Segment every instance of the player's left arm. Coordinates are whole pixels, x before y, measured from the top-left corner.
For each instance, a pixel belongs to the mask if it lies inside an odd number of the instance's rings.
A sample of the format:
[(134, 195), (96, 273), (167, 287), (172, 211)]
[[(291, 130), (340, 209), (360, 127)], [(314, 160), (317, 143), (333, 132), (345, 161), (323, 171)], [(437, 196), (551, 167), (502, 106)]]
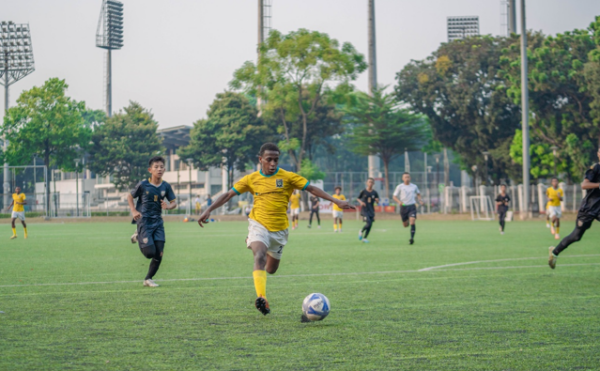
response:
[(161, 202), (161, 205), (162, 209), (169, 210), (173, 209), (177, 207), (177, 202), (176, 197), (170, 185), (168, 185), (168, 186), (165, 199), (166, 198), (169, 202), (167, 203), (164, 198)]
[(14, 204), (14, 199), (6, 209), (7, 210), (9, 210)]
[(416, 191), (416, 193), (418, 201), (421, 205), (422, 207), (424, 204), (419, 188), (417, 186)]
[(355, 207), (344, 200), (339, 200), (333, 197), (321, 189), (309, 184), (305, 189), (307, 191), (313, 195), (319, 198), (326, 199), (324, 200), (330, 201), (335, 204), (339, 207), (343, 209), (355, 209)]

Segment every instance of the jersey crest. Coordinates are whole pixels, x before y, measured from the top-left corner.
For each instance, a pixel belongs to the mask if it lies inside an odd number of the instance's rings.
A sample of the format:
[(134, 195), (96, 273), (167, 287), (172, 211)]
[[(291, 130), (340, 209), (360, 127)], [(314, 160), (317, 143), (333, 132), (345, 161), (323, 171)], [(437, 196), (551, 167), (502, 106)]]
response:
[(161, 191), (161, 197), (164, 197), (166, 192), (167, 191)]
[(276, 187), (279, 188), (283, 188), (283, 179), (276, 179)]

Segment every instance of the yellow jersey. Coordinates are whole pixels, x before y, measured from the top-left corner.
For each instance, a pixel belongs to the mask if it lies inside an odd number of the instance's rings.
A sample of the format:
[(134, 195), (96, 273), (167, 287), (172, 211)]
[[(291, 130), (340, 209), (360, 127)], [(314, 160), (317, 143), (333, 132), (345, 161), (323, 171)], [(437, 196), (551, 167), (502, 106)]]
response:
[(546, 191), (546, 195), (549, 199), (553, 199), (548, 201), (547, 206), (551, 206), (555, 207), (561, 205), (561, 201), (560, 198), (564, 198), (564, 194), (562, 189), (558, 188), (559, 189), (554, 189), (553, 187), (549, 187)]
[(291, 208), (292, 209), (296, 209), (300, 208), (300, 194), (293, 194), (290, 196)]
[[(346, 197), (344, 195), (340, 194), (341, 195), (333, 194), (332, 197), (339, 200), (345, 201), (346, 199)], [(334, 203), (333, 206), (333, 211), (344, 211)]]
[(259, 223), (271, 232), (275, 232), (287, 229), (289, 225), (287, 213), (288, 204), (294, 190), (304, 190), (309, 186), (309, 181), (303, 177), (294, 173), (278, 168), (274, 174), (270, 175), (263, 175), (262, 171), (258, 171), (251, 174), (247, 175), (235, 184), (232, 190), (239, 195), (246, 192), (252, 192), (254, 199), (254, 205), (250, 213), (249, 218)]
[(16, 203), (19, 202), (23, 203), (26, 199), (26, 197), (24, 193), (16, 194), (16, 193), (12, 195), (12, 197), (14, 202), (13, 209), (14, 212), (23, 212), (24, 210), (24, 205)]

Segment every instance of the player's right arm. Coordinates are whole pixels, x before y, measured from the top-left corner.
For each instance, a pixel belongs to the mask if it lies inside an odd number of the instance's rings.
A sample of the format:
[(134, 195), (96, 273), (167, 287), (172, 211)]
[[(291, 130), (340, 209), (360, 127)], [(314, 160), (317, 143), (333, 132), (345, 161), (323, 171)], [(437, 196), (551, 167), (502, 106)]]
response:
[(13, 200), (10, 205), (5, 209), (8, 210), (13, 206), (14, 202), (14, 200)]
[(137, 210), (134, 204), (134, 198), (140, 197), (142, 193), (142, 182), (139, 182), (132, 191), (128, 194), (127, 198), (131, 213), (134, 220), (137, 221), (142, 217), (141, 213)]
[(360, 204), (360, 205), (364, 207), (365, 206), (367, 205), (362, 201), (363, 194), (362, 190), (361, 192), (357, 198), (357, 200)]
[(596, 178), (597, 180), (597, 176), (600, 172), (600, 164), (596, 164), (593, 168), (586, 171), (584, 179), (580, 187), (584, 190), (588, 190), (600, 188), (600, 183), (593, 182)]
[(238, 194), (233, 190), (233, 189), (222, 195), (208, 207), (206, 211), (203, 212), (198, 221), (199, 226), (203, 228), (203, 224), (209, 219), (212, 210), (216, 209), (222, 206)]

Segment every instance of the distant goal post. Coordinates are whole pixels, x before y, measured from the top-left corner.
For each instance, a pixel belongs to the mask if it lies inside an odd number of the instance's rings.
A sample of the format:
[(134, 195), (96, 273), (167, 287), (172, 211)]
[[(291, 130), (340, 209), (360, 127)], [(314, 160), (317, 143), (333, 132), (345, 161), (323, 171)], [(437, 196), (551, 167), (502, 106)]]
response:
[(471, 214), (473, 221), (491, 221), (495, 219), (495, 208), (490, 196), (470, 196), (469, 198)]

